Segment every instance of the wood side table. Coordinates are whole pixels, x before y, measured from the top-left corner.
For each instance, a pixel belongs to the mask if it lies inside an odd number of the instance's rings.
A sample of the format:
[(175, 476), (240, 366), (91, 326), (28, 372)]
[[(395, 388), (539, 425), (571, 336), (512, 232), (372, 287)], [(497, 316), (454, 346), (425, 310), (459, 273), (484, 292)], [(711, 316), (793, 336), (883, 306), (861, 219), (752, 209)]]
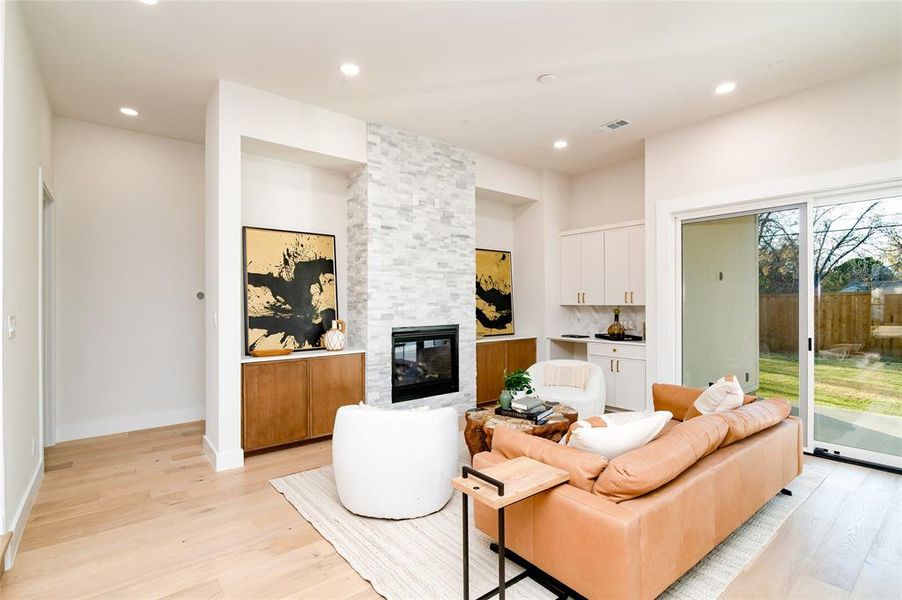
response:
[(498, 594), (499, 600), (505, 600), (505, 588), (531, 575), (531, 570), (527, 569), (507, 582), (505, 578), (505, 527), (504, 512), (506, 507), (568, 481), (569, 476), (568, 472), (527, 457), (519, 457), (495, 465), (480, 472), (467, 466), (462, 466), (462, 475), (452, 480), (453, 487), (462, 493), (463, 595), (464, 600), (469, 600), (469, 541), (468, 497), (472, 496), (475, 502), (479, 502), (498, 512), (498, 587), (480, 596), (478, 600), (484, 600)]
[(491, 450), (494, 428), (499, 422), (528, 434), (545, 438), (555, 442), (559, 441), (568, 430), (571, 424), (578, 420), (578, 411), (566, 405), (558, 403), (553, 406), (554, 412), (545, 423), (539, 425), (528, 420), (498, 415), (494, 413), (495, 406), (467, 410), (465, 414), (466, 421), (464, 435), (470, 454), (471, 459), (477, 453)]

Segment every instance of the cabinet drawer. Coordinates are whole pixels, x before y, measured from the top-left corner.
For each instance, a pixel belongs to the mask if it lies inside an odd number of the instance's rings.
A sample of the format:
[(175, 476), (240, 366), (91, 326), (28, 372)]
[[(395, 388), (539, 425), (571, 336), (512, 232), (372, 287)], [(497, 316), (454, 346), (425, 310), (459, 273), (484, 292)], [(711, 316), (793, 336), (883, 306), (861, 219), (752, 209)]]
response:
[(608, 358), (615, 358), (645, 360), (645, 346), (627, 343), (591, 342), (587, 344), (587, 353), (591, 356), (598, 356)]

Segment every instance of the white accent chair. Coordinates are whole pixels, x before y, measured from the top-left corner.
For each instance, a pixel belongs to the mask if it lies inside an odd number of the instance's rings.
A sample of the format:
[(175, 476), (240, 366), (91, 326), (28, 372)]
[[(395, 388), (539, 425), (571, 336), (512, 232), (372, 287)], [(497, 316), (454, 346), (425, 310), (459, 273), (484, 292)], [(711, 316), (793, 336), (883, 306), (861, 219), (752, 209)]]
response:
[(392, 410), (348, 405), (338, 409), (334, 426), (332, 446), (334, 476), (340, 501), (349, 511), (362, 516), (390, 519), (405, 519), (423, 516), (440, 510), (452, 496), (451, 480), (458, 472), (458, 415), (454, 408), (448, 407), (431, 410)]
[[(598, 365), (592, 363), (576, 360), (557, 359), (535, 363), (527, 369), (537, 396), (542, 399), (561, 403), (578, 410), (578, 419), (585, 419), (592, 416), (597, 416), (604, 413), (606, 392), (603, 369)], [(544, 377), (545, 365), (572, 366), (589, 366), (589, 373), (585, 389), (566, 386), (548, 386), (544, 384)]]

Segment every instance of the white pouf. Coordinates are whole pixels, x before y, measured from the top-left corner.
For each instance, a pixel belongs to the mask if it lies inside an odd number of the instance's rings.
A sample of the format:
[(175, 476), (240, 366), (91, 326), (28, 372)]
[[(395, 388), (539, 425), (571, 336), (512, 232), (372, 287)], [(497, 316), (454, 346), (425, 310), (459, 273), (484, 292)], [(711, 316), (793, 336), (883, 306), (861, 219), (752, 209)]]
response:
[(449, 407), (432, 410), (388, 410), (351, 405), (339, 408), (336, 416), (332, 446), (334, 475), (340, 501), (349, 510), (358, 515), (390, 519), (403, 519), (419, 517), (438, 511), (447, 503), (452, 494), (451, 479), (457, 474), (458, 418), (456, 410)]

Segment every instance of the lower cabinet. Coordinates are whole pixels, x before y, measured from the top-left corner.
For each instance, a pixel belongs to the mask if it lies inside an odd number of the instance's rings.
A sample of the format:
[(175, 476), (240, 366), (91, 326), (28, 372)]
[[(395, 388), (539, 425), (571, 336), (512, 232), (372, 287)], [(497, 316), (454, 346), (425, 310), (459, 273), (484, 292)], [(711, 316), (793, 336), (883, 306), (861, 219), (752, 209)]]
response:
[(605, 380), (606, 394), (606, 406), (636, 411), (645, 411), (647, 407), (647, 399), (645, 375), (645, 346), (622, 344), (611, 344), (589, 343), (588, 348), (588, 360), (602, 368)]
[(331, 434), (336, 412), (340, 406), (364, 401), (364, 353), (260, 362), (244, 363), (242, 370), (242, 446), (245, 451), (259, 450), (319, 437)]
[(536, 362), (536, 338), (527, 339), (490, 341), (476, 343), (477, 389), (477, 404), (491, 403), (497, 400), (503, 388), (503, 377), (505, 372), (510, 372), (520, 369), (526, 369)]

